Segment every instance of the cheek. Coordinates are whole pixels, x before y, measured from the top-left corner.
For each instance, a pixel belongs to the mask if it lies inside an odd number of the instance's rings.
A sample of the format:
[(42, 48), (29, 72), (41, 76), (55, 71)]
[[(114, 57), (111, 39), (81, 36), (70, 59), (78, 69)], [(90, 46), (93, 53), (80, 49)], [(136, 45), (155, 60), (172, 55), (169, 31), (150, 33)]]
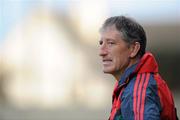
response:
[(114, 65), (117, 67), (122, 67), (126, 64), (128, 64), (129, 58), (129, 48), (128, 50), (127, 46), (123, 45), (125, 46), (118, 46), (115, 48), (110, 52), (113, 58)]
[(120, 57), (116, 58), (116, 63), (117, 65), (121, 65), (125, 64), (128, 60), (128, 58), (127, 57), (122, 55), (123, 56), (118, 56)]
[(129, 58), (127, 53), (125, 52), (121, 53), (120, 53), (115, 57), (114, 61), (115, 59), (115, 63), (117, 67), (124, 67), (127, 63), (128, 65)]

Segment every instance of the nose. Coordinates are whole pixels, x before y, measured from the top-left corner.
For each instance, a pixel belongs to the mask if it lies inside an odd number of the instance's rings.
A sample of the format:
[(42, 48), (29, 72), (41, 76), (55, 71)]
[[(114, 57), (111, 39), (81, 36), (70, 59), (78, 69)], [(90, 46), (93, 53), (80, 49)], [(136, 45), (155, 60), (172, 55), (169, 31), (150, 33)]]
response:
[(108, 51), (105, 43), (104, 42), (101, 46), (100, 44), (99, 55), (100, 56), (102, 57), (107, 55), (108, 53)]

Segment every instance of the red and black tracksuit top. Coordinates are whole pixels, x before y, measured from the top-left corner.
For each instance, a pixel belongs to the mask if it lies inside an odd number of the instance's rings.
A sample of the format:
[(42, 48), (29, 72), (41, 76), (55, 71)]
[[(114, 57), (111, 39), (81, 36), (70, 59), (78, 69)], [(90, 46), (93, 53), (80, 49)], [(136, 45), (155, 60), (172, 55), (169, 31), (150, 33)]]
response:
[(109, 120), (176, 120), (176, 112), (172, 95), (167, 85), (163, 79), (161, 77), (158, 72), (158, 67), (157, 63), (155, 59), (151, 53), (145, 53), (143, 57), (135, 64), (125, 70), (119, 81), (116, 82), (113, 94), (111, 114), (110, 115)]

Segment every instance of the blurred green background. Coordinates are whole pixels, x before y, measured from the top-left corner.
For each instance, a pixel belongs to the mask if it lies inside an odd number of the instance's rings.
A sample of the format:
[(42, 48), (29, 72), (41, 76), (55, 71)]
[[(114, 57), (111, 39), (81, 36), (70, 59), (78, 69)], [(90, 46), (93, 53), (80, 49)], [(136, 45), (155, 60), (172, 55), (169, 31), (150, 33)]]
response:
[(99, 35), (98, 30), (106, 18), (117, 15), (125, 15), (133, 18), (139, 22), (145, 28), (148, 40), (147, 50), (152, 52), (155, 56), (159, 64), (160, 72), (168, 84), (174, 96), (179, 117), (180, 115), (180, 86), (179, 73), (180, 63), (180, 0), (151, 0), (147, 1), (139, 0), (100, 0), (96, 1), (90, 0), (0, 0), (0, 120), (103, 120), (108, 119), (111, 107), (111, 95), (115, 81), (112, 76), (103, 74), (101, 67), (101, 63), (98, 54), (98, 47)]

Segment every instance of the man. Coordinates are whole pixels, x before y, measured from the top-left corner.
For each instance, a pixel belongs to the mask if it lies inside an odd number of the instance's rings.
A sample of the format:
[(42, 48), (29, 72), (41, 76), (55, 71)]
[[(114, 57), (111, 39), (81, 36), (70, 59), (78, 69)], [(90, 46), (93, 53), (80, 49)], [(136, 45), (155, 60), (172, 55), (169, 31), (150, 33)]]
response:
[(99, 54), (102, 58), (103, 70), (104, 73), (108, 73), (113, 75), (117, 81), (113, 93), (113, 102), (110, 116), (109, 120), (144, 120), (176, 120), (176, 111), (174, 105), (174, 101), (170, 91), (164, 80), (159, 75), (157, 62), (151, 53), (145, 51), (146, 47), (146, 36), (143, 27), (133, 20), (127, 17), (123, 16), (116, 16), (107, 19), (100, 30), (101, 38), (99, 42), (100, 46)]

